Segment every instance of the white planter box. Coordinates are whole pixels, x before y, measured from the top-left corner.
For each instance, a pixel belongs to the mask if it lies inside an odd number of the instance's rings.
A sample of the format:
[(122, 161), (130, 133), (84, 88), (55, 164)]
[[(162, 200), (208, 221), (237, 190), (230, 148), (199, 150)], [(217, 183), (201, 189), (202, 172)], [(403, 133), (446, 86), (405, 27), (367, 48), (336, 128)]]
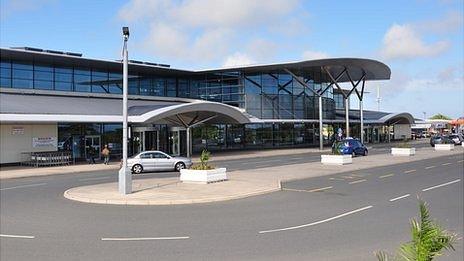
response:
[(464, 149), (464, 140), (461, 144), (461, 145)]
[(445, 150), (447, 151), (454, 150), (454, 146), (456, 145), (453, 144), (435, 144), (434, 148), (435, 148), (436, 151), (441, 150)]
[(338, 165), (351, 164), (352, 162), (352, 155), (321, 155), (321, 163), (323, 164), (334, 165)]
[(199, 170), (185, 169), (181, 169), (180, 174), (180, 181), (184, 182), (185, 183), (195, 183), (206, 184), (208, 183), (227, 180), (226, 168), (217, 168), (219, 169), (207, 170)]
[(391, 148), (391, 154), (394, 156), (410, 156), (415, 155), (415, 148)]

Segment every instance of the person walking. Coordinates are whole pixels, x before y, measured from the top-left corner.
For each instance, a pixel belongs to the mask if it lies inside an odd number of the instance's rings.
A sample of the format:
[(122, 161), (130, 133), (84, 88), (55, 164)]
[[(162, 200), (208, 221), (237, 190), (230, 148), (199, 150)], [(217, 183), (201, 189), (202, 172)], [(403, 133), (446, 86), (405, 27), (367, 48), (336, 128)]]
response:
[(109, 164), (110, 152), (109, 147), (108, 149), (108, 145), (105, 145), (103, 151), (102, 149), (102, 154), (104, 158), (104, 164), (107, 165)]
[(92, 147), (94, 146), (89, 146), (88, 152), (89, 160), (89, 164), (96, 164), (95, 160), (95, 156), (96, 152), (95, 148)]

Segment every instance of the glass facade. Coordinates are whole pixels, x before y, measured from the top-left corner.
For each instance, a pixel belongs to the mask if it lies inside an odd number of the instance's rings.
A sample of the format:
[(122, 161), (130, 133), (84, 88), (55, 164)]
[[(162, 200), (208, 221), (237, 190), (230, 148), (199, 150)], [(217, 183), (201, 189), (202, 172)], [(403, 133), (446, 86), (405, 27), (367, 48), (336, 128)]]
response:
[[(343, 105), (343, 97), (333, 93), (333, 87), (328, 87), (330, 80), (316, 67), (313, 72), (298, 73), (308, 87), (304, 86), (290, 75), (281, 71), (276, 72), (245, 73), (240, 71), (193, 73), (174, 76), (159, 75), (135, 70), (129, 66), (129, 95), (176, 97), (199, 99), (223, 103), (245, 109), (247, 113), (262, 119), (285, 119), (318, 120), (318, 98), (313, 92), (327, 89), (323, 97), (323, 120), (335, 119), (335, 109)], [(71, 61), (66, 65), (30, 61), (7, 60), (2, 58), (0, 62), (0, 88), (34, 89), (56, 91), (110, 94), (122, 94), (122, 76), (121, 71), (73, 65)], [(319, 140), (318, 123), (277, 123), (270, 123), (237, 125), (228, 124), (203, 125), (192, 128), (192, 141), (193, 151), (199, 152), (204, 148), (211, 150), (317, 146)], [(121, 153), (121, 124), (64, 124), (58, 123), (59, 150), (71, 150), (76, 158), (85, 158), (87, 147), (109, 145), (113, 156), (118, 157)], [(169, 148), (169, 137), (168, 126), (159, 126), (159, 148), (163, 150)], [(333, 130), (331, 126), (324, 126), (324, 139), (327, 143)]]

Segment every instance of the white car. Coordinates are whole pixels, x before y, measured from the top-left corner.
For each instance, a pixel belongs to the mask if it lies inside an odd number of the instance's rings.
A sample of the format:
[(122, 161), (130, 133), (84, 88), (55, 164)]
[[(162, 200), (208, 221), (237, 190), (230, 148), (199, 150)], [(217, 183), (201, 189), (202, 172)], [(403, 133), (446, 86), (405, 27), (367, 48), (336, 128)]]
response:
[(127, 159), (128, 168), (130, 168), (133, 173), (138, 174), (144, 171), (172, 170), (179, 171), (182, 169), (191, 167), (192, 163), (191, 159), (183, 157), (173, 157), (163, 152), (159, 151), (144, 151), (132, 157)]

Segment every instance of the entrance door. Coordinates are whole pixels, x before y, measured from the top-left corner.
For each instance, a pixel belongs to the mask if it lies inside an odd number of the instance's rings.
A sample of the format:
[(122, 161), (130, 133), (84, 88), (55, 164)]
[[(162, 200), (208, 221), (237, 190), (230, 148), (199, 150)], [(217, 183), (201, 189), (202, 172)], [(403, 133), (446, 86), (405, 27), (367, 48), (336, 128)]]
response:
[(158, 132), (156, 131), (145, 131), (144, 134), (144, 149), (145, 151), (150, 150), (158, 150)]
[(137, 132), (133, 132), (132, 145), (133, 143), (133, 155), (135, 155), (145, 150), (143, 149), (144, 143), (144, 136), (142, 131), (135, 131)]
[(180, 139), (179, 130), (173, 130), (175, 131), (170, 131), (170, 135), (169, 139), (170, 145), (170, 149), (169, 154), (175, 156), (179, 156), (180, 154)]
[(100, 136), (93, 135), (91, 136), (85, 136), (85, 153), (86, 158), (89, 158), (89, 149), (92, 147), (95, 152), (94, 158), (95, 157), (96, 159), (100, 159), (101, 146), (100, 139), (101, 141)]

